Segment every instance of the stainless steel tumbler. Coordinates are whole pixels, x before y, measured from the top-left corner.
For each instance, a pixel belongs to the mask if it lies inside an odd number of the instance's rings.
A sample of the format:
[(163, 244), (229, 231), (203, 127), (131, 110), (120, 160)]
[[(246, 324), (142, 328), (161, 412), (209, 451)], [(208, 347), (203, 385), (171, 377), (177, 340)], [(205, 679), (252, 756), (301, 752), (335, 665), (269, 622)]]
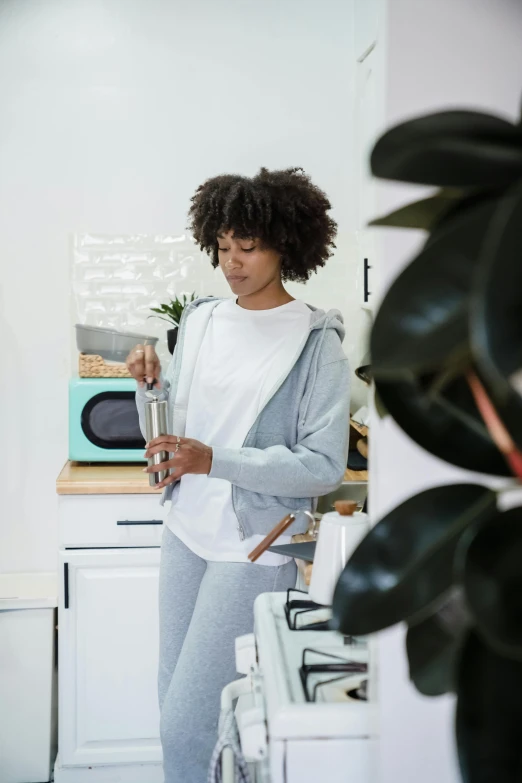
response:
[[(145, 403), (145, 415), (146, 433), (147, 443), (161, 435), (165, 435), (168, 433), (167, 424), (167, 402), (153, 398)], [(155, 486), (169, 476), (169, 470), (164, 470), (149, 474), (149, 482), (150, 486)], [(149, 467), (169, 460), (169, 452), (162, 451), (148, 458), (148, 463)]]

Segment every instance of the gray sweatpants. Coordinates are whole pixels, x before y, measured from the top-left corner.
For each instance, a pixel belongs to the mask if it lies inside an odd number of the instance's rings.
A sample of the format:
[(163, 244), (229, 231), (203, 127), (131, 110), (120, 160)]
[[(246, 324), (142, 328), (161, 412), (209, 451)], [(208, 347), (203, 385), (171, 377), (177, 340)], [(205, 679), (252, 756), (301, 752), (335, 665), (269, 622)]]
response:
[(161, 715), (161, 736), (164, 758), (165, 783), (206, 783), (211, 754), (216, 741), (221, 691), (230, 682), (238, 678), (235, 668), (235, 637), (253, 632), (253, 606), (255, 598), (261, 593), (286, 590), (296, 584), (296, 566), (294, 560), (282, 566), (264, 566), (248, 563), (215, 562), (200, 559), (166, 527), (163, 536), (160, 576), (160, 633), (159, 696)]

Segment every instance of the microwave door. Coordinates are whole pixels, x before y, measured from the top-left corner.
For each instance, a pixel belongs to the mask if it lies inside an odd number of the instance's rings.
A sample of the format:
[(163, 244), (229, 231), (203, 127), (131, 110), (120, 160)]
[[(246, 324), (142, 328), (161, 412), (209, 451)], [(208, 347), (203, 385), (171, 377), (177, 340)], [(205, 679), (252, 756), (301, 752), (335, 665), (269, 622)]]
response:
[(120, 392), (103, 392), (92, 397), (84, 406), (81, 418), (81, 424), (84, 435), (89, 441), (100, 448), (111, 450), (144, 449), (145, 441), (140, 430), (134, 392)]

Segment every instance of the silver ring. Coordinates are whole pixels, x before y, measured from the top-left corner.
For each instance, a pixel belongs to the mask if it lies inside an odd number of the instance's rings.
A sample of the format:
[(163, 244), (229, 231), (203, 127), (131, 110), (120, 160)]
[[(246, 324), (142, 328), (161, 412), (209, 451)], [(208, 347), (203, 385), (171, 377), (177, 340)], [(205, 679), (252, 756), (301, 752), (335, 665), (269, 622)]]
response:
[(135, 352), (136, 354), (140, 353), (138, 354), (144, 353), (144, 350), (142, 349), (136, 349)]

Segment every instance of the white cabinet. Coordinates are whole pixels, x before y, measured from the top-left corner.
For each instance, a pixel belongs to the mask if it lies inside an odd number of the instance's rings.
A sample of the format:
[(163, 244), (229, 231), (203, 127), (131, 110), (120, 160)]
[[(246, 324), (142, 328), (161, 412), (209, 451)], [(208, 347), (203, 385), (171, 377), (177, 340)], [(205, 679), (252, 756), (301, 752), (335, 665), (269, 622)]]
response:
[(371, 309), (375, 299), (374, 292), (375, 272), (376, 260), (374, 231), (368, 228), (368, 222), (375, 217), (375, 183), (370, 168), (370, 155), (375, 141), (378, 123), (377, 108), (376, 61), (378, 54), (374, 49), (363, 61), (356, 64), (356, 80), (354, 123), (355, 136), (354, 183), (358, 195), (356, 212), (358, 248), (362, 278), (360, 289), (362, 293), (361, 304), (367, 309)]
[(129, 547), (141, 547), (160, 546), (163, 527), (164, 508), (160, 507), (158, 495), (101, 495), (67, 495), (59, 497), (59, 506), (60, 538), (62, 547), (68, 548)]
[(378, 297), (380, 276), (378, 259), (379, 253), (378, 236), (374, 230), (368, 228), (368, 222), (377, 216), (376, 182), (371, 173), (370, 164), (370, 155), (376, 140), (382, 131), (385, 82), (385, 68), (383, 38), (379, 28), (383, 15), (383, 0), (356, 0), (354, 26), (355, 47), (354, 102), (354, 135), (353, 182), (357, 196), (356, 221), (361, 280), (359, 287), (362, 293), (361, 302), (364, 309), (372, 310)]
[[(158, 584), (160, 548), (108, 549), (60, 550), (61, 588), (59, 615), (59, 759), (61, 767), (126, 764), (161, 763), (156, 679), (158, 658)], [(143, 783), (153, 778), (144, 773)]]
[[(69, 478), (74, 493), (59, 495), (60, 538), (59, 567), (59, 744), (54, 776), (57, 783), (163, 783), (162, 773), (157, 680), (159, 640), (158, 585), (161, 541), (164, 512), (157, 494), (122, 493), (106, 494), (98, 469), (93, 477), (85, 466), (81, 474)], [(93, 480), (100, 482), (101, 492), (92, 494)], [(86, 492), (78, 494), (78, 485), (86, 482)]]

